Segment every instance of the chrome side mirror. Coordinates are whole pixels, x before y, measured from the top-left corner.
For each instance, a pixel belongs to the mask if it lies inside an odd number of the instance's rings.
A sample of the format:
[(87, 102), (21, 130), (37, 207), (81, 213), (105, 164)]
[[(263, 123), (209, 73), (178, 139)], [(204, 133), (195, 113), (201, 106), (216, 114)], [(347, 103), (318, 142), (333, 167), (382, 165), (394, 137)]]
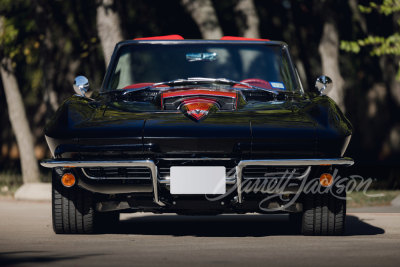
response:
[(73, 86), (74, 90), (75, 91), (77, 95), (81, 96), (85, 96), (85, 93), (88, 92), (89, 88), (89, 83), (87, 78), (83, 76), (79, 76), (75, 78)]
[(327, 76), (321, 76), (316, 80), (315, 87), (320, 93), (322, 96), (323, 94), (325, 95), (329, 93), (332, 89), (333, 87), (333, 83), (331, 79)]

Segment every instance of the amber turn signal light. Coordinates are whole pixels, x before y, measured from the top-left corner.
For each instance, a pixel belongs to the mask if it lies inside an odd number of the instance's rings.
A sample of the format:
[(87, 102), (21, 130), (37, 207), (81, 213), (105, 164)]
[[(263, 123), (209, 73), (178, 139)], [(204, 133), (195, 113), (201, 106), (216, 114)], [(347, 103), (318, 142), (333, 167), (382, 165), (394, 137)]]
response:
[(320, 184), (325, 187), (329, 187), (333, 183), (333, 179), (332, 175), (328, 173), (325, 173), (320, 176)]
[(70, 173), (67, 173), (63, 175), (61, 180), (62, 184), (66, 187), (72, 187), (75, 183), (76, 180), (74, 175)]

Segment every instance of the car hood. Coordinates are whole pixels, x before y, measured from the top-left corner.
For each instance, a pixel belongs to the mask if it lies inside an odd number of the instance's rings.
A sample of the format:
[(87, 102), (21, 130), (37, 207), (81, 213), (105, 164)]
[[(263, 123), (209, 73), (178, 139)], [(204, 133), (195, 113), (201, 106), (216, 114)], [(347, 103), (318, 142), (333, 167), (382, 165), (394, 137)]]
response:
[(135, 105), (131, 103), (120, 103), (116, 105), (111, 105), (102, 112), (97, 112), (95, 116), (80, 125), (80, 147), (101, 146), (113, 146), (121, 150), (133, 151), (146, 154), (177, 154), (216, 155), (231, 156), (267, 154), (274, 156), (296, 157), (303, 154), (312, 155), (315, 150), (315, 130), (313, 124), (306, 115), (295, 114), (292, 109), (291, 101), (271, 101), (260, 103), (254, 103), (243, 106), (239, 109), (231, 110), (218, 110), (208, 113), (205, 119), (199, 120), (193, 119), (181, 110), (157, 110), (152, 103), (139, 103)]

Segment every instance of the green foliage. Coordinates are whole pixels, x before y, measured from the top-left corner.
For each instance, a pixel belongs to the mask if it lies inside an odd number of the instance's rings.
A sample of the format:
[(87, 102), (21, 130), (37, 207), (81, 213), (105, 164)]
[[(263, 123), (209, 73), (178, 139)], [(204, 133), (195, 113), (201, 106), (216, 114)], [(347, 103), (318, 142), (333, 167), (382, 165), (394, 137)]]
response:
[[(17, 61), (23, 60), (28, 64), (32, 64), (36, 63), (38, 58), (39, 38), (36, 33), (37, 29), (35, 20), (30, 15), (32, 12), (31, 0), (0, 0), (0, 14), (4, 14), (1, 16), (3, 28), (1, 33), (0, 31), (0, 56), (7, 56), (14, 60), (14, 68)], [(13, 14), (12, 16), (8, 16), (8, 14)]]
[(367, 14), (371, 13), (374, 9), (378, 11), (380, 14), (384, 14), (387, 16), (395, 12), (396, 12), (400, 11), (400, 1), (398, 0), (384, 0), (382, 4), (383, 5), (378, 5), (378, 4), (374, 2), (370, 2), (369, 5), (370, 6), (365, 6), (359, 5), (359, 7), (360, 11)]
[(359, 53), (362, 47), (369, 46), (373, 46), (370, 54), (371, 56), (394, 55), (400, 55), (400, 33), (396, 33), (386, 38), (382, 37), (378, 37), (368, 36), (367, 38), (354, 41), (341, 41), (340, 48), (348, 52)]
[[(372, 46), (370, 53), (371, 56), (376, 56), (391, 55), (396, 56), (400, 55), (400, 35), (397, 31), (394, 34), (387, 37), (371, 36), (371, 35), (364, 39), (360, 39), (356, 41), (341, 41), (340, 49), (344, 50), (348, 52), (356, 53), (360, 53), (361, 47)], [(368, 14), (375, 10), (381, 14), (388, 16), (396, 12), (400, 12), (400, 0), (384, 0), (380, 6), (374, 2), (370, 2), (368, 6), (358, 5), (361, 12)], [(400, 67), (395, 79), (400, 80)], [(397, 21), (400, 26), (400, 19)]]
[[(399, 195), (400, 195), (400, 191), (398, 190), (378, 190), (374, 189), (372, 190), (368, 190), (366, 195), (362, 191), (353, 191), (346, 196), (351, 198), (351, 199), (347, 201), (347, 207), (352, 207), (377, 206), (383, 206), (390, 205), (390, 202)], [(384, 196), (378, 197), (372, 197), (366, 196), (369, 195), (376, 195), (378, 194), (384, 194)]]

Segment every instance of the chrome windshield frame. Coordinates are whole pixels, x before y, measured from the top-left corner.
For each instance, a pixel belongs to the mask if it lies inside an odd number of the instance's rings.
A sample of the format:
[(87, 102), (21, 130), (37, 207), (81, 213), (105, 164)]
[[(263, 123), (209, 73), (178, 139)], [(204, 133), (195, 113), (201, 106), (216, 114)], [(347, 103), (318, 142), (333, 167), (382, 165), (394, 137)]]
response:
[(282, 47), (288, 57), (291, 75), (294, 75), (293, 78), (294, 83), (292, 88), (289, 92), (293, 93), (297, 93), (303, 95), (300, 89), (300, 85), (298, 83), (296, 75), (295, 77), (295, 67), (287, 44), (283, 42), (279, 41), (256, 41), (248, 40), (244, 41), (222, 40), (129, 40), (120, 42), (116, 45), (110, 61), (110, 63), (105, 76), (103, 82), (101, 86), (100, 93), (103, 94), (112, 91), (106, 88), (110, 81), (117, 63), (117, 56), (119, 49), (126, 46), (142, 44), (146, 44), (150, 45), (155, 44), (169, 45), (186, 44), (224, 44), (231, 45), (235, 44), (250, 45), (275, 46), (277, 45)]

